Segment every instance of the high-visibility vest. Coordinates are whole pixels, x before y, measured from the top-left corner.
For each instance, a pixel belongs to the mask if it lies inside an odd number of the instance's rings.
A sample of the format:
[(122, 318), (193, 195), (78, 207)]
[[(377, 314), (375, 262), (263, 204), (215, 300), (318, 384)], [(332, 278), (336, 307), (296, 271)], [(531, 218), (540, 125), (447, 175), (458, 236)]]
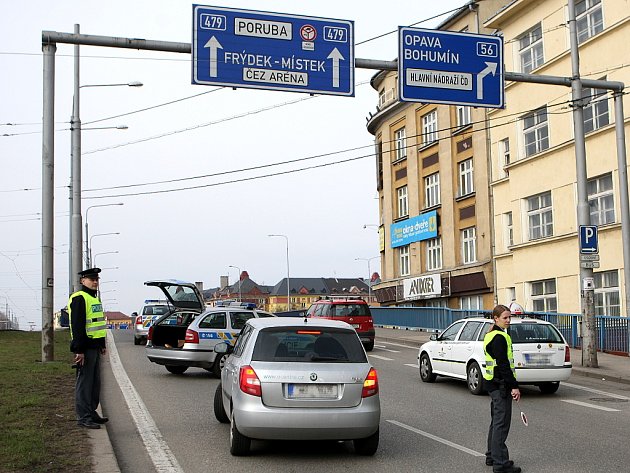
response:
[(507, 347), (507, 354), (511, 369), (516, 380), (516, 374), (513, 354), (511, 337), (505, 332), (501, 330), (494, 330), (487, 333), (484, 337), (483, 349), (484, 349), (486, 365), (484, 373), (484, 378), (490, 382), (494, 377), (494, 370), (496, 366), (496, 360), (487, 352), (487, 345), (499, 334), (506, 339)]
[[(70, 319), (70, 325), (72, 328), (72, 312), (71, 307), (73, 299), (78, 296), (83, 296), (86, 306), (86, 333), (89, 338), (106, 338), (106, 322), (102, 306), (102, 304), (98, 298), (92, 296), (84, 291), (78, 291), (70, 296), (68, 304), (68, 311)], [(73, 335), (71, 330), (71, 332), (71, 338)]]

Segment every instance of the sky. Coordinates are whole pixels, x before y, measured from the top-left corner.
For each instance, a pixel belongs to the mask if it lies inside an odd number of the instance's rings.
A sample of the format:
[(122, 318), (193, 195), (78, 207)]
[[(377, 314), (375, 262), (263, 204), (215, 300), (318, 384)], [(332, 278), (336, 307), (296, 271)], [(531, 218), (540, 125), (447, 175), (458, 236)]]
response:
[[(88, 208), (88, 226), (94, 262), (101, 268), (101, 296), (106, 311), (137, 312), (145, 299), (159, 297), (158, 289), (143, 286), (146, 280), (171, 278), (203, 283), (205, 289), (219, 286), (220, 276), (227, 275), (231, 284), (238, 280), (238, 267), (259, 284), (274, 285), (287, 275), (286, 239), (267, 236), (278, 233), (288, 237), (290, 277), (368, 277), (367, 258), (372, 272), (378, 271), (378, 200), (373, 136), (366, 130), (366, 117), (375, 112), (379, 94), (368, 84), (375, 70), (355, 69), (355, 97), (345, 97), (191, 84), (191, 55), (80, 46), (80, 85), (143, 83), (143, 87), (82, 87), (80, 97), (82, 132), (82, 221)], [(31, 0), (27, 6), (7, 0), (0, 0), (0, 312), (8, 309), (23, 329), (41, 329), (42, 153), (42, 31), (72, 33), (78, 23), (82, 34), (190, 43), (192, 36), (192, 3), (179, 0), (113, 0), (104, 3), (91, 0)], [(354, 21), (355, 58), (393, 61), (397, 56), (397, 26), (435, 27), (466, 0), (365, 2), (353, 1), (225, 0), (216, 6)], [(72, 112), (74, 45), (59, 43), (56, 54), (55, 86), (54, 307), (56, 311), (66, 305), (69, 292), (69, 243), (70, 119)]]

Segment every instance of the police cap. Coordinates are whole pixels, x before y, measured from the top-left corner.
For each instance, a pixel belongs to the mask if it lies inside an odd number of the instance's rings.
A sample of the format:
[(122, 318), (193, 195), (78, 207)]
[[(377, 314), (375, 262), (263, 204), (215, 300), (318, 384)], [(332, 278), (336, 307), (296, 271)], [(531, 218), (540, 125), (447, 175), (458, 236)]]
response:
[(78, 275), (82, 278), (86, 277), (92, 279), (97, 279), (98, 277), (98, 273), (100, 273), (101, 269), (97, 267), (86, 269), (84, 270), (79, 272)]

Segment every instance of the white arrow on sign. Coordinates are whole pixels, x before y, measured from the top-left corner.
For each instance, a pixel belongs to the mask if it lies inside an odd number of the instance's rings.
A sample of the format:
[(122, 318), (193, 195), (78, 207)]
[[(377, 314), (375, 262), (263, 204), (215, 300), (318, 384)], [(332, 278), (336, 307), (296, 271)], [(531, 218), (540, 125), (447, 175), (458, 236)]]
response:
[(337, 48), (335, 47), (327, 57), (327, 59), (333, 59), (333, 66), (332, 70), (333, 74), (332, 77), (333, 81), (332, 86), (338, 89), (339, 85), (339, 61), (345, 59), (341, 54)]
[(477, 77), (477, 99), (482, 100), (483, 98), (483, 80), (490, 72), (494, 76), (496, 72), (498, 64), (494, 63), (486, 62), (487, 67), (480, 72)]
[(222, 45), (219, 42), (213, 35), (204, 46), (204, 48), (209, 48), (209, 60), (210, 58), (209, 66), (209, 77), (217, 77), (217, 49), (223, 49)]

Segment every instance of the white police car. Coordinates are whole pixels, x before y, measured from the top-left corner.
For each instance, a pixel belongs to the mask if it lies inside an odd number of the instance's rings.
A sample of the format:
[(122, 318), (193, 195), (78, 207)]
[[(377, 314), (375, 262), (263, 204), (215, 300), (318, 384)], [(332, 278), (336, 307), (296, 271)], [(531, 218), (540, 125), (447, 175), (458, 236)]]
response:
[[(483, 349), (483, 338), (492, 325), (492, 320), (484, 317), (471, 317), (454, 322), (439, 335), (433, 334), (429, 341), (420, 347), (418, 355), (420, 376), (423, 382), (435, 382), (437, 375), (466, 380), (472, 394), (481, 394), (483, 390), (483, 371), (485, 367), (485, 355)], [(569, 347), (559, 330), (552, 324), (543, 320), (512, 316), (508, 332), (512, 340), (517, 381), (521, 384), (530, 384), (538, 386), (543, 393), (550, 394), (558, 390), (560, 382), (569, 379), (572, 369)]]
[(236, 302), (203, 310), (205, 306), (202, 295), (194, 284), (181, 281), (167, 280), (169, 281), (148, 281), (146, 285), (160, 287), (175, 310), (157, 319), (149, 329), (146, 353), (149, 360), (154, 363), (165, 366), (168, 371), (175, 374), (181, 374), (191, 367), (202, 368), (213, 372), (218, 378), (224, 363), (224, 356), (214, 353), (214, 347), (217, 343), (225, 341), (233, 345), (246, 321), (256, 317), (273, 317), (272, 313), (256, 309), (255, 304)]
[(139, 345), (146, 341), (150, 326), (157, 318), (166, 314), (170, 309), (166, 300), (148, 300), (144, 300), (144, 304), (138, 315), (137, 313), (135, 319), (133, 322), (134, 345)]

